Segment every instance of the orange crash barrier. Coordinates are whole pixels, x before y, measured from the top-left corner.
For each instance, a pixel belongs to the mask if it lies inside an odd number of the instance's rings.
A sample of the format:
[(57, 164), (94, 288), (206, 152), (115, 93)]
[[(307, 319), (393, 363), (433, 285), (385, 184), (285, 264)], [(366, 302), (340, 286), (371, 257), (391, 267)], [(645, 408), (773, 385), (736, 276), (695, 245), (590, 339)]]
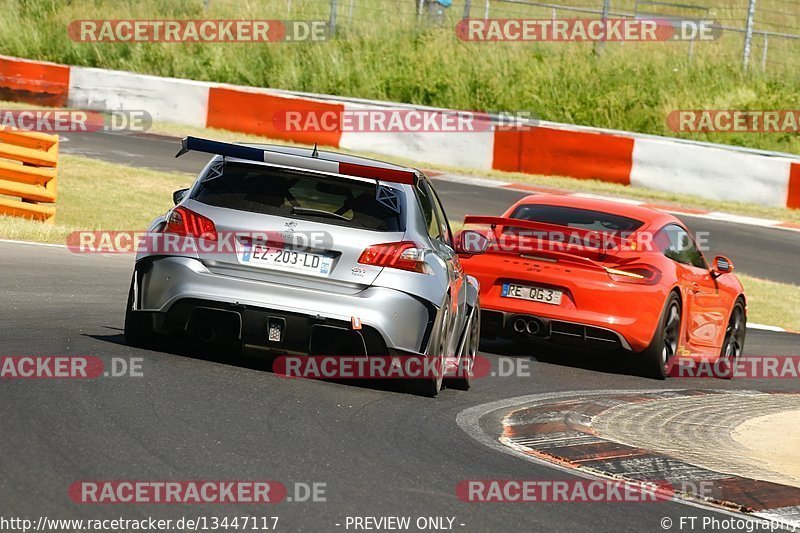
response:
[(56, 200), (58, 150), (59, 140), (58, 135), (21, 131), (9, 128), (0, 128), (0, 215), (7, 215), (54, 223), (56, 208), (54, 204)]

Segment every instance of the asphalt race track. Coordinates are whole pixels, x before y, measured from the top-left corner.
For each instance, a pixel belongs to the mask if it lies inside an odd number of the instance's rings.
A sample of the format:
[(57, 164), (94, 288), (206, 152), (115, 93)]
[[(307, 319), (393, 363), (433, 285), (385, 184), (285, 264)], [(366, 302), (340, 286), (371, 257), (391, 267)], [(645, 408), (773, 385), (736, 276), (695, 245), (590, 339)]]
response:
[[(484, 342), (482, 350), (496, 368), (500, 360), (530, 361), (530, 375), (477, 379), (469, 393), (445, 389), (436, 400), (408, 395), (397, 384), (346, 384), (282, 378), (270, 373), (256, 356), (235, 358), (225, 354), (154, 352), (127, 347), (122, 340), (123, 313), (134, 257), (78, 255), (60, 247), (0, 242), (0, 334), (3, 355), (42, 355), (61, 354), (98, 356), (108, 363), (113, 358), (141, 358), (142, 376), (73, 380), (10, 380), (0, 383), (0, 497), (7, 515), (60, 518), (178, 518), (182, 516), (280, 516), (278, 531), (344, 531), (347, 516), (452, 516), (455, 531), (662, 531), (661, 521), (666, 515), (676, 524), (681, 516), (727, 516), (724, 512), (672, 502), (649, 504), (576, 503), (498, 504), (463, 503), (456, 497), (455, 484), (464, 479), (567, 479), (570, 475), (490, 449), (467, 435), (456, 423), (456, 416), (467, 408), (508, 398), (558, 391), (699, 388), (797, 390), (797, 380), (759, 380), (675, 379), (659, 382), (627, 374), (625, 365), (604, 357), (521, 351), (509, 344)], [(325, 502), (287, 502), (272, 506), (78, 505), (69, 500), (67, 489), (75, 480), (167, 480), (271, 479), (290, 487), (297, 483), (325, 483)], [(775, 280), (798, 282), (796, 265), (800, 250), (796, 233), (692, 220), (693, 229), (710, 230), (713, 246), (729, 253), (739, 270)], [(175, 161), (176, 142), (138, 137), (94, 134), (70, 137), (61, 149), (66, 153), (77, 153), (133, 165), (196, 172), (207, 158), (193, 153)], [(438, 188), (453, 219), (478, 204), (482, 213), (498, 213), (521, 193), (438, 182)], [(750, 330), (745, 351), (751, 355), (800, 355), (800, 336)], [(487, 425), (498, 424), (502, 411), (481, 420)]]

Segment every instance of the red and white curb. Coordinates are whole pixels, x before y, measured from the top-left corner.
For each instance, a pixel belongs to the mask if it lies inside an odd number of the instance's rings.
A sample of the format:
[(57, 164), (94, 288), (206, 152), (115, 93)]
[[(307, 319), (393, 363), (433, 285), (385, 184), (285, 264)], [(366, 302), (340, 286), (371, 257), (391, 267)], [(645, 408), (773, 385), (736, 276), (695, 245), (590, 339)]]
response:
[[(491, 448), (531, 462), (584, 478), (614, 479), (635, 482), (660, 480), (669, 482), (673, 487), (684, 487), (674, 496), (674, 501), (696, 507), (711, 508), (720, 513), (774, 521), (794, 530), (800, 526), (800, 488), (716, 472), (663, 455), (605, 439), (592, 429), (592, 420), (600, 413), (619, 405), (701, 395), (725, 395), (759, 394), (753, 391), (705, 390), (612, 390), (608, 391), (580, 391), (534, 395), (498, 401), (466, 409), (457, 416), (457, 424), (473, 438)], [(491, 419), (502, 415), (501, 434), (487, 432), (480, 420), (491, 413)], [(693, 494), (691, 487), (700, 479), (703, 483), (703, 494)]]

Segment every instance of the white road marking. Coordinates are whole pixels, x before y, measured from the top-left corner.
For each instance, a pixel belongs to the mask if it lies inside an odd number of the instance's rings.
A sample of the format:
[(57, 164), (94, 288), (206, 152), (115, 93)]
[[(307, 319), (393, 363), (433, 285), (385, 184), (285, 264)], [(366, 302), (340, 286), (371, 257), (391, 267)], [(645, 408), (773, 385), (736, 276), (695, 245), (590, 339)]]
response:
[(0, 239), (0, 243), (21, 244), (26, 245), (41, 246), (46, 247), (67, 248), (67, 245), (48, 243), (43, 243), (28, 241), (11, 240), (5, 239)]
[(784, 328), (780, 328), (780, 327), (761, 324), (755, 323), (748, 323), (747, 326), (748, 329), (768, 331), (775, 332), (788, 332)]

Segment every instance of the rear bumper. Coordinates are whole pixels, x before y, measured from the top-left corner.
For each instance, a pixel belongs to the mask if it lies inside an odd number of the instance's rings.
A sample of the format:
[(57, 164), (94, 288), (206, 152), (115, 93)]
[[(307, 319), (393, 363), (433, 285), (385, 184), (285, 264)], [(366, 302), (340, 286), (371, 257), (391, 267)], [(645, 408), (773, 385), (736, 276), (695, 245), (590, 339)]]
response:
[[(325, 328), (338, 329), (342, 332), (355, 332), (369, 344), (368, 349), (398, 351), (416, 353), (425, 351), (436, 311), (433, 305), (395, 289), (372, 287), (350, 294), (336, 293), (215, 274), (208, 270), (199, 260), (183, 257), (159, 257), (137, 263), (134, 311), (152, 313), (156, 328), (165, 331), (191, 333), (202, 325), (203, 319), (220, 322), (247, 344), (259, 345), (278, 351), (307, 353), (312, 346), (312, 331), (320, 332)], [(283, 341), (276, 343), (268, 340), (269, 324), (283, 322)], [(354, 316), (360, 320), (362, 330), (354, 330), (351, 323)], [(318, 344), (326, 335), (315, 335)], [(201, 315), (215, 313), (212, 320)]]
[[(603, 340), (617, 338), (620, 348), (638, 353), (649, 346), (660, 319), (667, 293), (671, 290), (667, 283), (648, 285), (614, 282), (605, 271), (582, 268), (560, 262), (550, 263), (520, 256), (497, 257), (490, 256), (475, 256), (465, 263), (465, 269), (479, 280), (482, 309), (500, 312), (500, 318), (489, 316), (482, 323), (493, 322), (496, 335), (506, 336), (515, 335), (512, 318), (517, 316), (537, 318), (546, 325), (540, 338), (603, 346), (609, 344)], [(503, 283), (512, 283), (562, 291), (561, 303), (557, 305), (502, 296)]]
[(481, 313), (482, 332), (489, 336), (508, 338), (547, 340), (560, 343), (569, 344), (605, 351), (624, 350), (630, 352), (638, 352), (645, 348), (640, 345), (632, 345), (622, 331), (599, 325), (552, 318), (538, 315), (483, 309)]

